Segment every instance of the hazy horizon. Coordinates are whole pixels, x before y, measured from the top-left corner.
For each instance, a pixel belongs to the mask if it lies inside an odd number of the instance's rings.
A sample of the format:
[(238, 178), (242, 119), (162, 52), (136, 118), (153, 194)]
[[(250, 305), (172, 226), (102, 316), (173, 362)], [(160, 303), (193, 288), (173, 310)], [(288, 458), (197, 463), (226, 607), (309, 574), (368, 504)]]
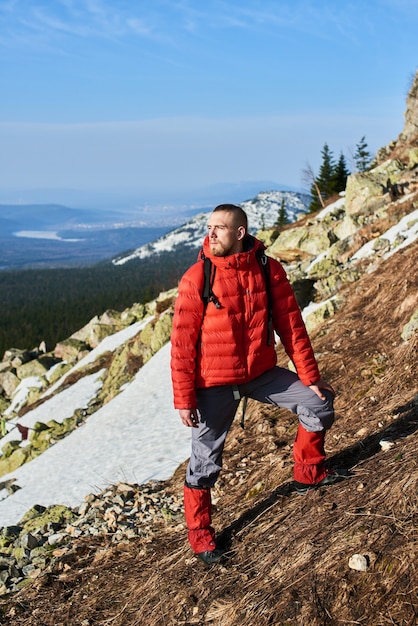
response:
[(337, 3), (332, 0), (260, 1), (208, 0), (204, 3), (155, 1), (151, 3), (71, 0), (60, 1), (12, 0), (0, 4), (0, 56), (4, 89), (0, 103), (1, 167), (0, 203), (10, 189), (18, 192), (13, 202), (33, 202), (27, 195), (30, 190), (82, 190), (86, 194), (140, 193), (145, 204), (160, 194), (161, 201), (189, 199), (188, 192), (220, 184), (244, 185), (253, 181), (276, 181), (293, 189), (302, 187), (302, 173), (308, 162), (316, 173), (321, 163), (321, 150), (326, 142), (337, 160), (342, 151), (352, 170), (352, 156), (363, 135), (372, 154), (396, 138), (402, 130), (406, 96), (416, 67), (418, 3), (412, 0), (374, 0)]

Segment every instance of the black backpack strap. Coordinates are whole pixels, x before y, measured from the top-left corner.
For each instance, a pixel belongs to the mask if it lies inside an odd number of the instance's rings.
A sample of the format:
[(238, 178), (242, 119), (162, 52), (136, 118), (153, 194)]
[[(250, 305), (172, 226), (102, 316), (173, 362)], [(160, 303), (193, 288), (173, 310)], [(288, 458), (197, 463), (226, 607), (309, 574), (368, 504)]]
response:
[(210, 295), (211, 287), (211, 279), (212, 265), (211, 261), (208, 257), (204, 257), (204, 284), (203, 289), (202, 298), (206, 306), (208, 304)]
[(209, 257), (203, 257), (204, 261), (204, 284), (203, 288), (202, 297), (205, 307), (205, 309), (209, 302), (213, 302), (216, 308), (221, 308), (221, 304), (215, 295), (212, 290), (216, 272), (216, 267), (211, 261)]
[(265, 254), (264, 250), (257, 250), (256, 255), (263, 273), (265, 283), (267, 298), (267, 345), (271, 345), (273, 337), (273, 302), (271, 290), (270, 279), (270, 266), (267, 255)]

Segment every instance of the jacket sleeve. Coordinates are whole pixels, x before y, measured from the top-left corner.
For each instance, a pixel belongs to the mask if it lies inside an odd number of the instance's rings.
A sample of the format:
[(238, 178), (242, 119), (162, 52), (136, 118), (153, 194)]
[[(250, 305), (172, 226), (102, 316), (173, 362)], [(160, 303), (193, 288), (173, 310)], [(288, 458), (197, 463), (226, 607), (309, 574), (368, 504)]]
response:
[(197, 267), (198, 273), (202, 275), (202, 284), (196, 279), (197, 273), (195, 264), (186, 272), (179, 284), (178, 294), (175, 305), (171, 338), (171, 371), (175, 409), (189, 409), (196, 408), (196, 400), (195, 387), (197, 346), (203, 315), (204, 307), (201, 293), (203, 286), (203, 268)]
[(270, 259), (271, 269), (271, 284), (273, 304), (273, 321), (275, 330), (279, 336), (287, 354), (292, 361), (302, 382), (308, 386), (317, 382), (320, 378), (320, 373), (310, 340), (303, 320), (301, 312), (292, 288), (280, 263)]

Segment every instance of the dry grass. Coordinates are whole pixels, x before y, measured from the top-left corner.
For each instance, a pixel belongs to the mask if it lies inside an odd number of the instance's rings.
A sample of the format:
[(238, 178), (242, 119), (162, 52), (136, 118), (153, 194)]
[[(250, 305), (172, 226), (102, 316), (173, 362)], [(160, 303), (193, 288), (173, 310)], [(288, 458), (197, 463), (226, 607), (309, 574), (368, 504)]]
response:
[[(156, 527), (155, 536), (147, 542), (139, 540), (117, 546), (105, 538), (76, 542), (73, 553), (57, 563), (53, 570), (13, 597), (0, 599), (0, 624), (18, 626), (164, 626), (202, 624), (221, 626), (266, 626), (286, 624), (301, 626), (346, 625), (350, 624), (411, 626), (418, 623), (417, 443), (418, 439), (418, 411), (416, 390), (417, 336), (404, 343), (399, 336), (417, 305), (416, 263), (418, 247), (415, 243), (383, 263), (375, 273), (367, 274), (346, 292), (345, 307), (312, 337), (325, 377), (332, 381), (338, 393), (337, 408), (338, 418), (326, 441), (331, 464), (351, 467), (354, 477), (343, 484), (300, 496), (291, 490), (292, 444), (296, 426), (294, 417), (283, 411), (249, 402), (245, 431), (235, 422), (227, 441), (224, 470), (214, 493), (216, 500), (214, 523), (224, 544), (230, 549), (223, 565), (208, 569), (194, 558), (187, 545), (182, 521)], [(366, 556), (370, 565), (366, 572), (353, 571), (347, 562), (355, 552)], [(181, 491), (184, 474), (183, 465), (168, 483), (168, 490)], [(384, 438), (393, 440), (395, 446), (384, 452), (378, 443)]]

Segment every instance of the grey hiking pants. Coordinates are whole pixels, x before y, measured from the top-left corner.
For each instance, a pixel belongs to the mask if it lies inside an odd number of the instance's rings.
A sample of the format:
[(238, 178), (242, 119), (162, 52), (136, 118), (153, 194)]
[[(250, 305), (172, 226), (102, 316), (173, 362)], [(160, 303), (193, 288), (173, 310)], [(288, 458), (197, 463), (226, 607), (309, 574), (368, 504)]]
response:
[(247, 397), (265, 403), (288, 409), (298, 417), (300, 423), (307, 432), (316, 432), (329, 429), (334, 421), (333, 396), (329, 391), (322, 391), (327, 400), (323, 401), (310, 389), (303, 384), (295, 373), (281, 367), (275, 367), (245, 385), (212, 387), (197, 390), (197, 401), (200, 418), (198, 428), (192, 428), (192, 444), (191, 455), (186, 474), (186, 484), (191, 487), (198, 488), (213, 487), (222, 468), (222, 456), (225, 440), (232, 423), (240, 401), (240, 397)]

